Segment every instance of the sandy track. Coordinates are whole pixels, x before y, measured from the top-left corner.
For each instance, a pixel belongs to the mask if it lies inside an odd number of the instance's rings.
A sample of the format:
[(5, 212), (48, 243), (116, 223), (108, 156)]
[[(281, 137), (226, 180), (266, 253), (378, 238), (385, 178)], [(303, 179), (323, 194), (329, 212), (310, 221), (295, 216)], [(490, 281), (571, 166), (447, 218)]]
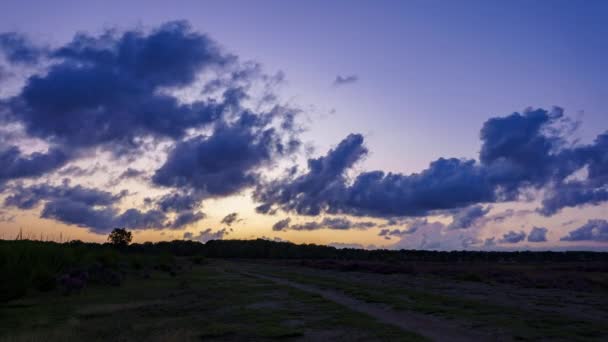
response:
[(364, 302), (348, 296), (341, 292), (323, 289), (314, 286), (302, 284), (285, 279), (246, 271), (240, 271), (242, 274), (274, 282), (281, 285), (288, 286), (307, 292), (319, 295), (326, 299), (346, 307), (354, 311), (366, 314), (374, 318), (383, 323), (393, 325), (405, 330), (417, 333), (434, 341), (448, 341), (452, 342), (465, 341), (499, 341), (510, 340), (503, 337), (494, 335), (490, 336), (473, 330), (458, 326), (456, 322), (426, 315), (409, 312), (395, 311), (385, 305)]

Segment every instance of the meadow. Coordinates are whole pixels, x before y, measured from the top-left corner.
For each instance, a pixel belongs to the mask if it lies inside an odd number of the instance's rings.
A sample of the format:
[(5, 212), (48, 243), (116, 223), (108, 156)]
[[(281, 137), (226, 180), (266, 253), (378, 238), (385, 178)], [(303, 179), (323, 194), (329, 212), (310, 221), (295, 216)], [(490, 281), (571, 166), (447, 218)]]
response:
[(0, 299), (0, 341), (89, 341), (104, 340), (198, 341), (284, 340), (307, 341), (347, 340), (364, 341), (490, 341), (533, 340), (600, 341), (608, 339), (608, 265), (604, 253), (506, 253), (490, 254), (461, 252), (379, 251), (339, 250), (331, 247), (270, 242), (265, 240), (196, 242), (180, 241), (119, 246), (77, 242), (61, 243), (25, 241), (0, 241)]

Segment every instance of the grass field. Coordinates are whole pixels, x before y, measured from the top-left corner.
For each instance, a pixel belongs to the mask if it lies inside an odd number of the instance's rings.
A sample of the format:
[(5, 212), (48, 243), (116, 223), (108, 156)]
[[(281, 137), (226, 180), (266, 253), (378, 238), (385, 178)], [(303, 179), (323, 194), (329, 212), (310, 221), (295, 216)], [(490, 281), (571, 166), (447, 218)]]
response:
[[(3, 298), (0, 304), (0, 341), (198, 341), (202, 340), (235, 341), (249, 340), (352, 341), (504, 341), (519, 340), (604, 341), (608, 339), (608, 292), (605, 287), (606, 272), (603, 263), (549, 264), (541, 283), (512, 281), (512, 274), (532, 273), (539, 265), (485, 264), (494, 271), (489, 273), (472, 264), (468, 266), (447, 262), (417, 262), (416, 272), (378, 272), (379, 264), (339, 267), (328, 267), (328, 262), (295, 261), (271, 259), (235, 259), (126, 252), (106, 246), (58, 245), (33, 242), (8, 242), (0, 246)], [(118, 283), (109, 282), (89, 276), (87, 285), (68, 291), (53, 282), (56, 276), (75, 269), (104, 269), (105, 274), (120, 274)], [(588, 279), (575, 286), (548, 280), (567, 277)], [(437, 270), (469, 270), (462, 276)]]
[(198, 265), (173, 277), (162, 272), (153, 273), (149, 279), (128, 278), (120, 288), (93, 287), (71, 296), (59, 296), (55, 293), (40, 294), (9, 302), (0, 309), (0, 334), (2, 341), (132, 340), (175, 341), (208, 339), (215, 340), (257, 340), (291, 338), (310, 340), (325, 340), (329, 339), (417, 341), (424, 339), (413, 333), (408, 333), (326, 300), (319, 296), (285, 286), (281, 286), (225, 268), (225, 263), (212, 261), (204, 265)]
[(608, 337), (608, 298), (604, 291), (586, 292), (573, 290), (525, 288), (494, 283), (486, 284), (475, 281), (449, 281), (445, 278), (428, 276), (395, 275), (386, 275), (358, 272), (339, 272), (300, 267), (253, 263), (237, 266), (241, 268), (248, 268), (253, 272), (261, 273), (302, 284), (308, 284), (318, 288), (339, 292), (365, 303), (376, 303), (388, 306), (393, 311), (415, 313), (436, 318), (428, 327), (441, 330), (446, 325), (456, 325), (466, 329), (472, 329), (479, 333), (480, 338), (508, 340), (563, 340), (567, 341), (604, 340)]

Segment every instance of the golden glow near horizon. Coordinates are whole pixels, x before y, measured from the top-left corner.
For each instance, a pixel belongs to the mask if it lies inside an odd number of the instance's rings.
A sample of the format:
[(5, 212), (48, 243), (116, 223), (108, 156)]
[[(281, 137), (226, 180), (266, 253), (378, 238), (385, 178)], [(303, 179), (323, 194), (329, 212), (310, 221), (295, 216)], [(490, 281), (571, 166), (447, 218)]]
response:
[[(388, 240), (378, 234), (381, 229), (406, 229), (410, 224), (382, 227), (385, 220), (377, 219), (347, 217), (352, 221), (371, 221), (377, 223), (377, 227), (366, 229), (351, 229), (347, 230), (321, 229), (306, 231), (287, 230), (283, 231), (272, 231), (273, 223), (290, 216), (293, 224), (315, 221), (321, 221), (321, 217), (312, 217), (288, 215), (281, 213), (274, 215), (263, 215), (255, 212), (255, 204), (251, 199), (249, 190), (241, 194), (221, 199), (211, 199), (204, 201), (202, 209), (206, 214), (206, 218), (184, 229), (174, 230), (170, 229), (158, 230), (134, 230), (134, 242), (140, 243), (148, 241), (156, 242), (183, 239), (184, 233), (189, 232), (195, 235), (209, 227), (213, 233), (226, 227), (229, 231), (223, 239), (235, 239), (278, 238), (283, 241), (298, 243), (330, 244), (337, 243), (348, 245), (356, 244), (364, 248), (392, 248), (397, 247), (412, 248), (407, 243), (408, 239), (415, 241), (431, 237), (430, 232), (422, 230), (415, 235), (405, 235), (401, 238), (397, 237)], [(547, 249), (569, 246), (599, 247), (603, 244), (596, 242), (583, 242), (575, 243), (558, 240), (575, 228), (585, 223), (588, 217), (605, 217), (605, 206), (581, 208), (567, 209), (562, 213), (549, 218), (531, 214), (518, 216), (514, 215), (504, 221), (487, 223), (483, 228), (477, 231), (477, 238), (482, 239), (494, 237), (498, 240), (507, 231), (528, 231), (534, 226), (549, 227), (547, 243), (541, 246), (532, 244), (525, 241), (509, 247), (529, 248), (542, 247)], [(53, 220), (39, 218), (40, 208), (24, 211), (13, 210), (3, 211), (5, 219), (14, 215), (13, 220), (0, 222), (0, 239), (16, 239), (21, 232), (24, 238), (39, 240), (67, 241), (76, 239), (93, 242), (106, 242), (107, 234), (95, 234), (84, 228), (66, 225)], [(536, 203), (504, 203), (493, 205), (488, 216), (503, 212), (508, 209), (523, 211), (535, 208)], [(238, 213), (240, 220), (229, 227), (220, 223), (222, 218), (233, 212)], [(433, 216), (425, 218), (429, 223), (438, 222), (449, 225), (451, 218), (447, 216)], [(564, 226), (565, 218), (571, 218), (568, 224)], [(460, 234), (460, 232), (448, 232), (447, 234)], [(138, 201), (127, 199), (129, 203)], [(334, 217), (344, 217), (342, 214)]]
[[(569, 246), (602, 246), (597, 242), (582, 242), (576, 243), (559, 241), (570, 231), (584, 224), (588, 218), (606, 218), (607, 205), (565, 209), (560, 213), (551, 217), (544, 217), (531, 212), (539, 206), (539, 202), (515, 202), (492, 204), (488, 217), (510, 209), (516, 211), (528, 211), (528, 215), (514, 215), (501, 222), (487, 222), (483, 228), (441, 233), (438, 237), (425, 229), (410, 235), (394, 236), (389, 239), (378, 235), (381, 229), (407, 229), (415, 217), (400, 225), (385, 226), (386, 219), (337, 215), (332, 217), (345, 217), (354, 222), (370, 221), (376, 223), (377, 227), (366, 229), (319, 229), (307, 231), (273, 231), (272, 227), (277, 221), (290, 217), (292, 225), (313, 221), (319, 222), (324, 218), (292, 215), (280, 211), (274, 215), (259, 214), (255, 210), (256, 204), (252, 199), (252, 190), (247, 190), (238, 194), (223, 198), (211, 198), (203, 200), (200, 210), (206, 214), (204, 219), (183, 229), (143, 230), (134, 230), (134, 242), (177, 240), (184, 238), (184, 233), (189, 232), (195, 236), (200, 232), (210, 228), (212, 233), (226, 228), (224, 239), (245, 239), (266, 238), (301, 243), (358, 245), (365, 248), (415, 248), (418, 242), (435, 239), (450, 239), (468, 234), (482, 241), (492, 237), (499, 239), (508, 231), (529, 231), (535, 226), (548, 227), (548, 242), (540, 245), (546, 248)], [(111, 183), (129, 166), (152, 172), (164, 161), (164, 154), (159, 152), (154, 158), (146, 156), (129, 163), (110, 163), (110, 156), (104, 154), (74, 163), (84, 169), (99, 168), (94, 174), (84, 177), (72, 177), (69, 184), (93, 187), (116, 193), (126, 189), (130, 193), (121, 201), (120, 210), (131, 208), (142, 208), (146, 197), (157, 198), (169, 192), (165, 189), (150, 187), (145, 179), (128, 179), (116, 184)], [(31, 210), (20, 210), (5, 208), (0, 211), (0, 239), (15, 239), (20, 233), (26, 238), (41, 240), (66, 241), (75, 239), (94, 242), (106, 242), (107, 233), (97, 234), (85, 228), (63, 224), (54, 220), (40, 218), (40, 206)], [(451, 216), (430, 216), (425, 219), (430, 223), (437, 222), (447, 225), (451, 222)], [(220, 222), (229, 213), (237, 213), (240, 219), (229, 227)], [(540, 246), (523, 241), (509, 247), (527, 248)], [(63, 181), (59, 175), (48, 179), (57, 184)], [(457, 248), (447, 242), (442, 248)], [(102, 165), (113, 165), (114, 170), (109, 170)], [(272, 174), (279, 174), (279, 167), (275, 167)], [(564, 225), (567, 220), (570, 224)]]

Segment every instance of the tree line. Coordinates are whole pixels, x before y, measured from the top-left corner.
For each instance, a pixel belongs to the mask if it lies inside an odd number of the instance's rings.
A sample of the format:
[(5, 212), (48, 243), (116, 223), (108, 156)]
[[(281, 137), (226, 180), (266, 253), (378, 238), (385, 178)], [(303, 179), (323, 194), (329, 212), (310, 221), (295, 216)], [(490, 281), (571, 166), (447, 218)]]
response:
[(608, 261), (608, 253), (584, 251), (566, 251), (562, 252), (542, 251), (516, 251), (510, 252), (488, 251), (439, 251), (417, 250), (389, 250), (385, 249), (369, 250), (349, 248), (340, 249), (330, 246), (311, 244), (296, 244), (289, 242), (279, 242), (262, 239), (250, 240), (212, 240), (203, 244), (197, 241), (183, 240), (166, 241), (153, 243), (129, 244), (131, 240), (131, 234), (123, 229), (115, 229), (108, 238), (110, 244), (128, 251), (147, 254), (166, 253), (177, 256), (190, 256), (199, 255), (212, 258), (292, 259), (321, 259), (401, 262), (402, 261), (466, 262), (478, 261), (493, 262), (557, 262), (580, 261)]

